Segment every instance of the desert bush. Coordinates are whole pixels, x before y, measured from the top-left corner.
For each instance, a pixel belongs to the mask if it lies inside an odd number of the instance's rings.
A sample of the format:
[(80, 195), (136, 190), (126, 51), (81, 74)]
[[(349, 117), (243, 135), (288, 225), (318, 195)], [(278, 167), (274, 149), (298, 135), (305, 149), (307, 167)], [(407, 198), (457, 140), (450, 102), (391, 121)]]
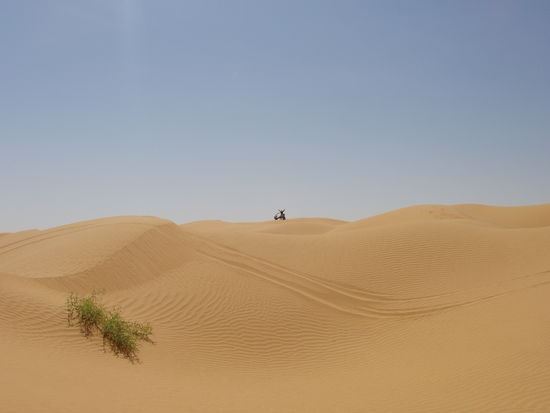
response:
[(78, 324), (86, 337), (92, 335), (95, 329), (100, 329), (100, 326), (103, 321), (105, 314), (105, 308), (97, 302), (97, 297), (94, 292), (91, 296), (80, 298), (75, 294), (71, 293), (67, 300), (68, 321), (70, 326), (73, 320), (77, 320)]
[(79, 326), (82, 332), (87, 338), (95, 332), (102, 334), (104, 346), (108, 345), (116, 355), (121, 355), (132, 361), (137, 360), (137, 353), (140, 340), (152, 342), (150, 336), (152, 333), (152, 326), (148, 323), (140, 323), (127, 321), (122, 318), (119, 309), (113, 309), (109, 310), (99, 302), (96, 293), (86, 297), (80, 297), (72, 292), (67, 299), (67, 306), (68, 322), (71, 326), (75, 320)]

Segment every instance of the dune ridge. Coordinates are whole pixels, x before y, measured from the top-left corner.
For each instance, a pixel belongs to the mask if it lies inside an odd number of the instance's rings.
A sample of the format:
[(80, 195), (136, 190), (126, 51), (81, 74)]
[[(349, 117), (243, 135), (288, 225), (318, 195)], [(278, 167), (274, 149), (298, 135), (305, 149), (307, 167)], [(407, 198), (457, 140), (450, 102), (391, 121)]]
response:
[[(550, 204), (520, 207), (498, 207), (463, 204), (413, 206), (353, 222), (320, 218), (302, 218), (252, 223), (201, 221), (180, 225), (156, 217), (114, 217), (80, 222), (50, 229), (0, 234), (0, 362), (2, 367), (0, 411), (15, 412), (125, 411), (276, 412), (400, 412), (503, 412), (550, 412), (550, 328)], [(155, 344), (142, 347), (140, 364), (134, 365), (104, 353), (100, 338), (83, 339), (78, 330), (67, 328), (64, 301), (70, 291), (84, 294), (103, 289), (102, 299), (109, 305), (118, 305), (129, 318), (153, 323)]]

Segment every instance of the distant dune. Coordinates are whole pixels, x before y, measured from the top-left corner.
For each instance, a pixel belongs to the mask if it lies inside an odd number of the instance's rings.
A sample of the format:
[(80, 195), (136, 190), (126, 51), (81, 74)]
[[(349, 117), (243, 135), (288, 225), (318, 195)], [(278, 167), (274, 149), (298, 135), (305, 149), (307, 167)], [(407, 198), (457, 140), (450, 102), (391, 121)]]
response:
[[(316, 412), (550, 412), (550, 204), (522, 207), (495, 207), (480, 205), (424, 205), (405, 208), (353, 222), (321, 218), (302, 218), (252, 223), (202, 221), (181, 225), (155, 217), (116, 217), (85, 221), (41, 231), (35, 230), (0, 234), (0, 412)], [(86, 293), (103, 289), (105, 304), (120, 306), (127, 318), (152, 322), (155, 344), (141, 346), (140, 365), (104, 352), (100, 337), (84, 338), (76, 328), (67, 328), (64, 303), (69, 292)]]

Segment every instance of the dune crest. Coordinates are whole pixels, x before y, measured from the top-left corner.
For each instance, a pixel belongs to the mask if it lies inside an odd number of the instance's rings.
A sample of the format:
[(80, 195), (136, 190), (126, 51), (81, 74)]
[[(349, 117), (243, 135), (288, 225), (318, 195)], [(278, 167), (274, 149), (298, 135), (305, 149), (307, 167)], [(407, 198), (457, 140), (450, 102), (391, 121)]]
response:
[[(0, 361), (2, 366), (0, 410), (9, 412), (136, 411), (335, 412), (550, 411), (549, 321), (550, 277), (550, 204), (522, 207), (498, 207), (464, 204), (413, 206), (353, 222), (319, 218), (303, 218), (253, 223), (202, 221), (181, 225), (156, 217), (114, 217), (81, 222), (41, 231), (35, 230), (0, 235)], [(84, 294), (104, 289), (103, 301), (120, 307), (129, 318), (153, 323), (155, 345), (143, 347), (141, 365), (132, 365), (103, 352), (99, 338), (83, 339), (77, 331), (67, 328), (63, 302), (70, 291)], [(102, 394), (100, 401), (91, 394)]]

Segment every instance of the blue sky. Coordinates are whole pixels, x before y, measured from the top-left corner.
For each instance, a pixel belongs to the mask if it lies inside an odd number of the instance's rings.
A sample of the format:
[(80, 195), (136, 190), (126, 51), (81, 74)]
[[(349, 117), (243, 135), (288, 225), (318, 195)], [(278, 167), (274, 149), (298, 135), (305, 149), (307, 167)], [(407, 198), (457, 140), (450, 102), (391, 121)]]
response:
[(201, 219), (248, 221), (271, 219), (277, 208), (286, 208), (289, 217), (330, 217), (352, 220), (410, 205), (426, 203), (483, 203), (497, 205), (518, 205), (550, 202), (550, 1), (279, 1), (0, 0), (0, 232), (49, 227), (80, 220), (115, 215), (158, 215), (180, 223)]

